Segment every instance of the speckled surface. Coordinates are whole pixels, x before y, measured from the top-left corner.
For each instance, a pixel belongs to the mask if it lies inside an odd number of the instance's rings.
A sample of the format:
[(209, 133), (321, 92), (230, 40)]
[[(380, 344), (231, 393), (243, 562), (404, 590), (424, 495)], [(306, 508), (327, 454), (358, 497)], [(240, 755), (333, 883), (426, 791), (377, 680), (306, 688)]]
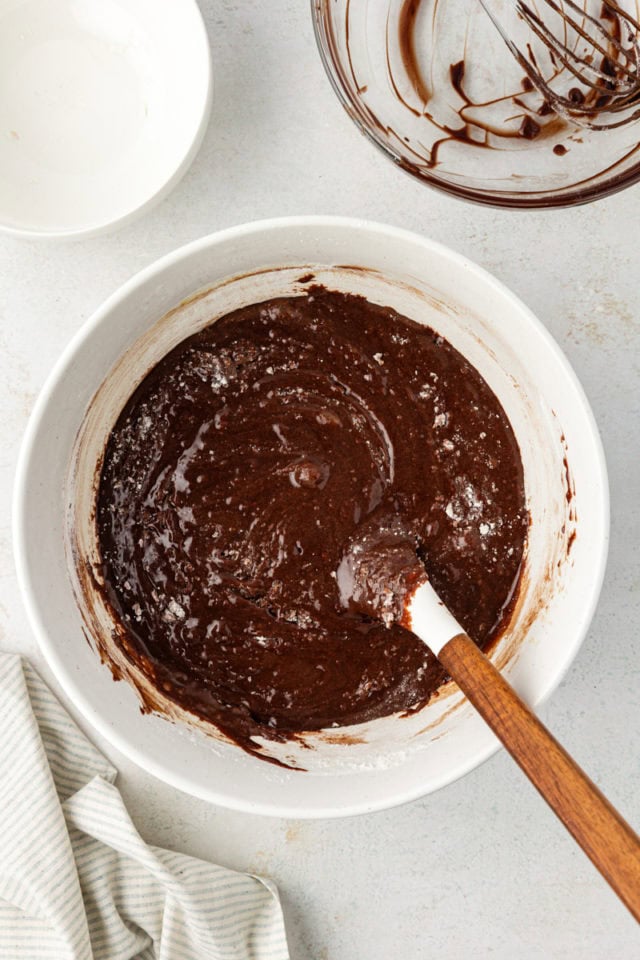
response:
[[(612, 543), (601, 602), (590, 633), (568, 677), (543, 710), (543, 718), (632, 823), (640, 828), (640, 657), (637, 640), (640, 611), (640, 485), (638, 480), (640, 393), (640, 287), (637, 280), (637, 233), (640, 220), (640, 187), (587, 207), (565, 211), (520, 213), (472, 207), (432, 192), (401, 173), (364, 141), (335, 100), (316, 53), (307, 4), (286, 0), (201, 0), (212, 44), (216, 88), (212, 121), (202, 150), (183, 182), (166, 201), (134, 225), (104, 238), (59, 244), (30, 242), (0, 237), (0, 491), (0, 647), (27, 654), (55, 688), (34, 642), (17, 590), (11, 553), (10, 494), (20, 438), (37, 392), (64, 345), (97, 305), (131, 274), (182, 243), (238, 222), (285, 214), (326, 213), (362, 216), (417, 230), (471, 257), (511, 287), (541, 318), (565, 350), (582, 381), (602, 433), (609, 468), (612, 499)], [(640, 934), (636, 925), (503, 752), (459, 782), (430, 797), (392, 811), (346, 821), (297, 823), (231, 813), (185, 796), (146, 775), (93, 735), (121, 772), (120, 785), (136, 823), (145, 839), (233, 867), (268, 874), (279, 884), (285, 908), (293, 960), (369, 960), (488, 957), (504, 960), (634, 958), (640, 955)]]

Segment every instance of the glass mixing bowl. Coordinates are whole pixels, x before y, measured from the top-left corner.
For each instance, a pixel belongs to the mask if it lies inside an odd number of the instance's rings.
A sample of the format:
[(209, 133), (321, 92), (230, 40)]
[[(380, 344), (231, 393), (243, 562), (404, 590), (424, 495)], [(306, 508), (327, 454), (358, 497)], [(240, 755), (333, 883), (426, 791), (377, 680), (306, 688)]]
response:
[[(550, 109), (506, 47), (478, 0), (312, 0), (312, 14), (318, 45), (328, 76), (345, 109), (362, 131), (396, 163), (422, 181), (459, 197), (489, 205), (532, 208), (582, 204), (618, 191), (640, 179), (640, 120), (614, 130), (589, 130), (560, 118)], [(532, 38), (523, 36), (524, 25), (515, 17), (513, 0), (492, 0), (492, 5), (513, 36), (523, 45)], [(534, 52), (540, 63), (554, 69), (546, 50), (537, 47)], [(638, 13), (638, 0), (627, 0), (632, 12)]]

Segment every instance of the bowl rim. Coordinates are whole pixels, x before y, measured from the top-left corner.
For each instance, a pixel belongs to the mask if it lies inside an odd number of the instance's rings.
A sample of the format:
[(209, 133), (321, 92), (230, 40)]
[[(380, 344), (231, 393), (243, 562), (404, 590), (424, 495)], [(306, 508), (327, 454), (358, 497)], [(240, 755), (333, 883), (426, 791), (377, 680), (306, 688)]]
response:
[(365, 797), (339, 808), (318, 805), (308, 809), (272, 803), (267, 799), (245, 800), (238, 798), (222, 784), (205, 788), (188, 776), (175, 772), (170, 765), (153, 760), (105, 720), (79, 686), (49, 636), (43, 611), (32, 583), (27, 532), (27, 489), (30, 467), (41, 422), (51, 398), (79, 349), (108, 317), (112, 309), (124, 301), (137, 287), (197, 252), (251, 235), (292, 228), (346, 228), (383, 234), (391, 243), (395, 239), (416, 243), (450, 259), (458, 268), (470, 272), (507, 298), (533, 328), (562, 367), (585, 421), (595, 455), (593, 467), (599, 474), (600, 507), (598, 511), (601, 549), (594, 559), (590, 596), (585, 596), (570, 646), (565, 649), (558, 669), (528, 702), (534, 708), (540, 706), (562, 682), (582, 645), (593, 618), (602, 587), (608, 551), (610, 518), (608, 478), (603, 448), (596, 422), (581, 384), (563, 352), (544, 325), (526, 305), (499, 280), (483, 268), (456, 251), (412, 231), (359, 218), (315, 215), (263, 219), (219, 230), (171, 251), (133, 275), (104, 301), (75, 333), (52, 368), (37, 398), (22, 440), (14, 480), (12, 511), (13, 552), (19, 587), (30, 625), (36, 636), (41, 653), (66, 696), (106, 741), (147, 772), (190, 795), (227, 808), (253, 814), (298, 819), (336, 818), (363, 814), (395, 807), (422, 797), (459, 779), (483, 763), (501, 747), (495, 738), (467, 761), (431, 780), (429, 786), (389, 791), (383, 798), (369, 803)]
[(189, 10), (199, 37), (199, 49), (190, 50), (192, 56), (200, 56), (204, 58), (205, 80), (202, 90), (202, 106), (199, 119), (181, 158), (167, 180), (126, 212), (114, 217), (80, 227), (49, 229), (16, 226), (6, 223), (0, 217), (0, 234), (31, 240), (69, 240), (92, 237), (104, 234), (126, 225), (154, 207), (167, 197), (182, 179), (193, 162), (202, 144), (210, 119), (213, 97), (213, 74), (211, 52), (205, 21), (197, 0), (182, 0), (180, 5), (185, 11)]
[(357, 105), (338, 78), (334, 62), (322, 39), (321, 15), (328, 0), (310, 0), (312, 21), (315, 39), (321, 61), (332, 88), (344, 110), (363, 136), (405, 173), (414, 179), (457, 199), (495, 208), (510, 209), (554, 209), (579, 206), (613, 195), (640, 181), (640, 161), (623, 173), (615, 174), (607, 181), (602, 184), (579, 188), (569, 195), (538, 192), (516, 196), (502, 195), (453, 184), (431, 172), (419, 171), (413, 167), (360, 118), (357, 112)]

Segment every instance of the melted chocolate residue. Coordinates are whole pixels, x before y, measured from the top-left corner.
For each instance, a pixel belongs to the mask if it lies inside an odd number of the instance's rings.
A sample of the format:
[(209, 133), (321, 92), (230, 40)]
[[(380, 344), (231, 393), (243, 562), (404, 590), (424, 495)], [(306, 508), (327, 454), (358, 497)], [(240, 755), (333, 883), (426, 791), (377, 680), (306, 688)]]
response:
[[(532, 140), (543, 134), (543, 129), (533, 118), (532, 113), (539, 117), (546, 116), (554, 112), (545, 100), (541, 106), (524, 104), (515, 93), (482, 103), (472, 101), (464, 87), (466, 63), (464, 58), (450, 65), (449, 78), (452, 89), (462, 102), (457, 111), (460, 122), (459, 127), (439, 123), (428, 105), (431, 98), (431, 93), (421, 74), (420, 63), (424, 58), (417, 49), (415, 33), (417, 15), (421, 0), (406, 0), (399, 13), (397, 40), (403, 65), (412, 87), (423, 103), (423, 113), (431, 122), (440, 128), (445, 136), (435, 141), (427, 156), (421, 162), (427, 169), (437, 167), (440, 161), (439, 154), (443, 146), (450, 141), (465, 142), (477, 148), (498, 149), (494, 141), (518, 139)], [(521, 121), (519, 126), (496, 126), (483, 124), (477, 114), (470, 121), (468, 107), (481, 108), (504, 101), (510, 101), (521, 110)], [(399, 93), (400, 86), (393, 76), (390, 57), (387, 51), (387, 64), (390, 80), (396, 94), (410, 110), (415, 111)], [(535, 87), (529, 76), (524, 76), (521, 82), (522, 88), (526, 94), (535, 91)], [(561, 121), (555, 116), (545, 133), (554, 133)]]
[(473, 638), (483, 646), (501, 631), (517, 586), (527, 528), (522, 467), (517, 443), (501, 405), (477, 371), (436, 332), (364, 300), (311, 286), (301, 297), (277, 299), (233, 312), (178, 345), (144, 379), (125, 406), (107, 443), (97, 502), (97, 523), (106, 597), (121, 628), (115, 641), (167, 697), (218, 727), (246, 749), (255, 750), (254, 735), (283, 740), (299, 732), (361, 722), (423, 705), (445, 678), (441, 667), (421, 642), (403, 628), (343, 607), (337, 575), (348, 546), (364, 529), (383, 531), (396, 520), (409, 530), (435, 588)]

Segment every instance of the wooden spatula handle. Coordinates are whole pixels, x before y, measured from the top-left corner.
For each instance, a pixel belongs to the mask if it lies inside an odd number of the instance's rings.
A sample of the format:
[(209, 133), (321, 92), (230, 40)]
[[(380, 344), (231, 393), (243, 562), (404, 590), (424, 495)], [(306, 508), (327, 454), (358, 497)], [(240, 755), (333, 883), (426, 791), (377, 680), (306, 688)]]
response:
[(640, 923), (640, 839), (620, 815), (504, 679), (499, 672), (467, 635), (461, 634), (446, 642), (438, 654), (440, 661), (591, 860)]

